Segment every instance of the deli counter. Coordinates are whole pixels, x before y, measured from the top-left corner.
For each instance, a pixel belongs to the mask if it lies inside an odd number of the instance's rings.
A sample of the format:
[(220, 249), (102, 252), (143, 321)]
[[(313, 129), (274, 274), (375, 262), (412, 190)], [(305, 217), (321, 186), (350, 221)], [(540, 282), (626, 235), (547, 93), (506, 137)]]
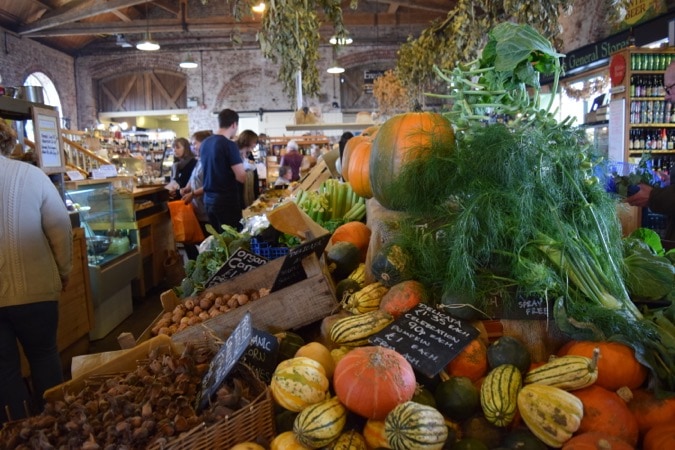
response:
[(176, 249), (167, 205), (168, 193), (163, 186), (136, 187), (132, 178), (120, 177), (104, 179), (74, 181), (66, 183), (66, 200), (70, 207), (78, 211), (86, 242), (94, 317), (94, 326), (90, 333), (90, 340), (101, 339), (133, 313), (133, 296), (144, 297), (149, 290), (161, 284), (164, 276), (163, 264), (169, 252)]

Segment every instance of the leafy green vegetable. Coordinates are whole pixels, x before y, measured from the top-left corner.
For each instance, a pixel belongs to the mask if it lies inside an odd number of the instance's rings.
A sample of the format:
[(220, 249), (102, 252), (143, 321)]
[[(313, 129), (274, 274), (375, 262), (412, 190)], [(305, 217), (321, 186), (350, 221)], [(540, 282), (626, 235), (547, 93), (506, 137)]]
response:
[(629, 242), (625, 242), (625, 247), (627, 251), (624, 257), (624, 263), (626, 271), (625, 283), (629, 291), (636, 299), (645, 300), (658, 300), (663, 298), (669, 294), (673, 289), (675, 282), (675, 266), (666, 258), (662, 256), (657, 256), (648, 246), (630, 245)]

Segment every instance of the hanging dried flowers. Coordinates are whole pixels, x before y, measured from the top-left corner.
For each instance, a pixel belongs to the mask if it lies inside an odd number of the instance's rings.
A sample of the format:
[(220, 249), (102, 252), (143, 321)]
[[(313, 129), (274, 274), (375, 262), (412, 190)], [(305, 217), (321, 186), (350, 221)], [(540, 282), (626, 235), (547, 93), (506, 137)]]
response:
[(586, 79), (584, 82), (562, 83), (562, 88), (567, 96), (575, 100), (588, 100), (593, 96), (601, 93), (605, 91), (609, 85), (609, 79), (605, 75), (590, 79)]
[(389, 70), (381, 76), (375, 79), (373, 83), (373, 94), (378, 103), (379, 111), (380, 115), (389, 115), (393, 113), (408, 110), (410, 106), (410, 97), (408, 92), (394, 72), (395, 71)]

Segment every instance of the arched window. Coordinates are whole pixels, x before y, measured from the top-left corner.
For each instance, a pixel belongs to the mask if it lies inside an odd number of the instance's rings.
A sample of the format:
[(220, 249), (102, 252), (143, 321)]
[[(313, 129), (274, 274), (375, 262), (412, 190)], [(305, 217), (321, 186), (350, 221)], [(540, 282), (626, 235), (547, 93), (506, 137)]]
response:
[[(45, 74), (41, 72), (34, 72), (27, 77), (23, 84), (27, 86), (38, 86), (43, 88), (44, 104), (52, 106), (57, 108), (60, 117), (63, 117), (61, 101), (55, 86), (51, 79)], [(27, 121), (25, 130), (26, 137), (34, 142), (35, 140), (34, 136), (33, 125), (31, 121)]]

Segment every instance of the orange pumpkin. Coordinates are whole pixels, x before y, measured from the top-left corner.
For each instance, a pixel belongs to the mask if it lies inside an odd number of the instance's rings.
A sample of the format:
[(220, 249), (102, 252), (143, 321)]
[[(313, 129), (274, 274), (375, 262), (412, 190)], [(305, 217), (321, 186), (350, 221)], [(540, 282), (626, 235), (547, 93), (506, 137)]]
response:
[(598, 378), (595, 384), (605, 388), (609, 390), (614, 391), (624, 386), (635, 389), (641, 386), (646, 380), (648, 373), (647, 368), (637, 361), (633, 350), (629, 347), (623, 344), (614, 342), (605, 342), (577, 341), (565, 346), (567, 354), (585, 356), (591, 358), (596, 347), (600, 349), (600, 357), (598, 363)]
[(368, 419), (365, 424), (362, 433), (369, 448), (375, 449), (378, 448), (390, 448), (389, 444), (384, 432), (384, 420), (380, 420)]
[(393, 350), (378, 346), (358, 347), (348, 353), (340, 360), (335, 369), (333, 379), (334, 390), (341, 403), (353, 412), (369, 419), (383, 420), (390, 411), (399, 404), (409, 400), (414, 396), (416, 385), (416, 378), (411, 365), (403, 356)]
[(632, 398), (628, 404), (629, 408), (637, 420), (640, 432), (643, 436), (651, 427), (668, 423), (675, 423), (675, 397), (670, 397), (659, 399), (651, 390), (641, 389), (637, 389), (632, 392)]
[(675, 448), (675, 424), (664, 424), (658, 425), (650, 429), (644, 437), (643, 446), (643, 450), (669, 450)]
[(369, 138), (356, 144), (349, 157), (347, 170), (348, 176), (348, 182), (356, 194), (365, 198), (372, 198), (372, 192), (369, 171), (370, 157), (372, 142)]
[(372, 140), (372, 137), (362, 134), (361, 135), (355, 136), (349, 139), (345, 145), (343, 152), (341, 164), (342, 170), (342, 178), (347, 182), (349, 178), (348, 168), (352, 153), (354, 149), (359, 143)]
[(398, 210), (397, 200), (390, 192), (403, 167), (407, 162), (428, 156), (432, 145), (438, 145), (451, 151), (454, 147), (454, 132), (451, 124), (443, 115), (431, 112), (412, 112), (394, 116), (381, 125), (372, 144), (369, 167), (370, 173), (370, 180), (373, 196), (381, 205), (390, 210)]
[(614, 436), (593, 432), (589, 432), (575, 435), (563, 445), (562, 450), (634, 450), (634, 447), (621, 439)]
[(371, 139), (375, 137), (379, 129), (380, 125), (373, 125), (363, 130), (363, 131), (360, 136), (369, 136)]
[(476, 383), (480, 379), (485, 376), (488, 370), (487, 349), (483, 341), (478, 338), (473, 340), (447, 365), (445, 369), (448, 374), (452, 376), (461, 376), (469, 378), (472, 382)]
[(391, 314), (396, 319), (406, 312), (412, 309), (419, 304), (427, 301), (427, 293), (423, 284), (414, 280), (407, 280), (396, 284), (390, 288), (385, 295), (381, 299), (379, 308)]
[(367, 225), (358, 221), (352, 221), (339, 226), (333, 233), (330, 240), (332, 244), (343, 241), (350, 242), (356, 246), (360, 250), (362, 261), (365, 261), (370, 241), (371, 231)]
[(615, 436), (634, 446), (637, 444), (639, 435), (638, 423), (623, 399), (616, 393), (595, 384), (585, 388), (570, 392), (582, 401), (584, 412), (578, 433), (591, 432), (597, 432), (609, 436)]

